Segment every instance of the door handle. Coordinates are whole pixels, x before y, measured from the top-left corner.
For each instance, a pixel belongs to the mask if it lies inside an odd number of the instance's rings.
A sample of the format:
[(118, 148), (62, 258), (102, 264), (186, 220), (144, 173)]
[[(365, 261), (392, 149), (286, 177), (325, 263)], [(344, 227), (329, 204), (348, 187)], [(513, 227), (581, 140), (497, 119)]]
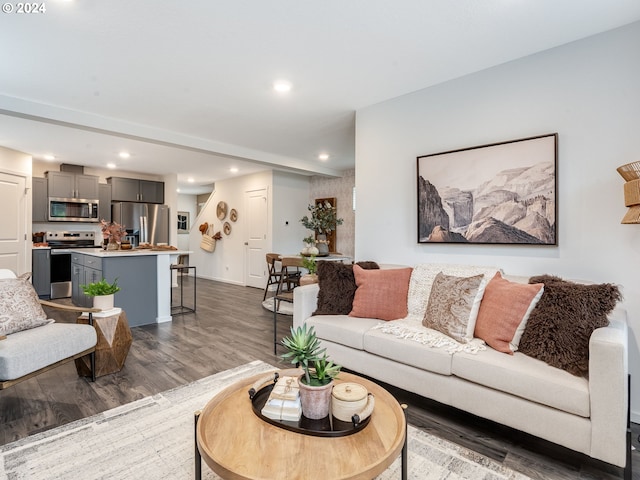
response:
[(247, 246), (250, 244), (248, 242), (244, 242), (244, 245)]

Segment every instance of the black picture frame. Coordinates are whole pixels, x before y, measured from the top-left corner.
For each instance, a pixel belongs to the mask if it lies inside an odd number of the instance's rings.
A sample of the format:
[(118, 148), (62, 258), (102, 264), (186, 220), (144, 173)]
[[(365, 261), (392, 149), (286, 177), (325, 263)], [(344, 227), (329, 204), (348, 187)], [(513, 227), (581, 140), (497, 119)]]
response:
[(557, 245), (557, 181), (558, 133), (543, 135), (432, 154), (417, 157), (417, 243), (449, 244)]

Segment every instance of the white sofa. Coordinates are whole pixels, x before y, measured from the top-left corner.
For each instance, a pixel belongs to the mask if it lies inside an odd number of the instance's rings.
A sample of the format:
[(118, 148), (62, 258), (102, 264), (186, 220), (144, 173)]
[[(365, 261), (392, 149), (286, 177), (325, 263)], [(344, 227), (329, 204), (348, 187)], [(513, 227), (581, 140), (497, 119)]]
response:
[(617, 466), (626, 467), (629, 436), (627, 432), (628, 380), (626, 311), (618, 306), (609, 316), (610, 326), (594, 330), (589, 343), (589, 378), (578, 377), (518, 352), (511, 356), (488, 347), (476, 353), (459, 352), (448, 353), (446, 348), (434, 348), (383, 332), (377, 326), (381, 320), (340, 315), (312, 315), (317, 305), (318, 283), (295, 288), (293, 328), (305, 323), (313, 327), (332, 360), (346, 368), (380, 380), (417, 394), (528, 433)]

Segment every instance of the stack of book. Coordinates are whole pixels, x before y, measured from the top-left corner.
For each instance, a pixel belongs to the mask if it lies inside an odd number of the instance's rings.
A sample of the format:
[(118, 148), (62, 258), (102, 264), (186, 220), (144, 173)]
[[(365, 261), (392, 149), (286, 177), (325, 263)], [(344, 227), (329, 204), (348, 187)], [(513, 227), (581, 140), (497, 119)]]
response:
[(278, 379), (271, 392), (268, 399), (261, 412), (264, 416), (275, 420), (297, 421), (301, 418), (302, 412), (300, 400), (298, 380), (296, 377), (284, 376)]

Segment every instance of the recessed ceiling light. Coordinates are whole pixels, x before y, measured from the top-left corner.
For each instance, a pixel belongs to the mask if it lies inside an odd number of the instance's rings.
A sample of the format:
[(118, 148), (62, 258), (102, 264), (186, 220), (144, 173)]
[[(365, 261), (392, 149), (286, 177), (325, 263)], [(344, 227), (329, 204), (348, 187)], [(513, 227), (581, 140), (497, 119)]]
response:
[(239, 171), (237, 167), (232, 167), (228, 170), (232, 173), (237, 173)]
[(292, 87), (291, 83), (287, 81), (283, 80), (280, 80), (275, 82), (273, 86), (274, 90), (280, 93), (286, 93), (290, 91)]
[(329, 159), (329, 154), (325, 153), (322, 153), (318, 155), (318, 159), (324, 161), (325, 161)]
[(123, 159), (126, 159), (130, 157), (130, 153), (126, 152), (127, 151), (123, 151), (119, 153), (119, 157)]
[(116, 164), (114, 163), (107, 163), (106, 167), (110, 169), (114, 169), (116, 168)]
[(180, 188), (177, 188), (176, 191), (178, 193), (180, 193)]
[(186, 180), (190, 183), (194, 183), (194, 178), (191, 178), (191, 177)]
[(55, 160), (55, 156), (51, 154), (45, 154), (43, 158), (48, 161), (52, 161)]

